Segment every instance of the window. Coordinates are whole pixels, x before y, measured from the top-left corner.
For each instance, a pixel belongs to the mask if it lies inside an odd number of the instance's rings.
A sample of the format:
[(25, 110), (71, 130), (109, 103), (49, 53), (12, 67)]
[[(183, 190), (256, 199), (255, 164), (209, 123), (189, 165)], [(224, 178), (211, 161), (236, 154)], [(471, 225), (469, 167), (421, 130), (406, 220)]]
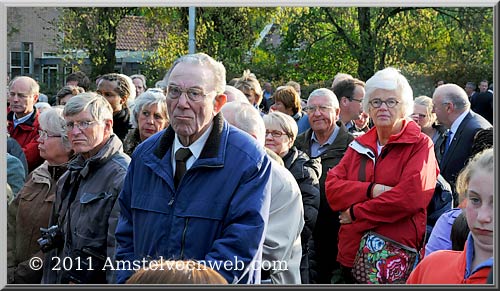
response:
[(46, 84), (48, 88), (53, 89), (51, 88), (56, 88), (57, 90), (58, 82), (58, 66), (52, 66), (54, 65), (50, 66), (43, 66), (42, 69), (43, 74), (42, 75), (42, 82)]
[(24, 71), (22, 71), (21, 55), (21, 51), (11, 51), (10, 54), (10, 74), (12, 79), (16, 76), (23, 75), (30, 75), (34, 72), (31, 71), (32, 66), (31, 61), (31, 52), (24, 52)]

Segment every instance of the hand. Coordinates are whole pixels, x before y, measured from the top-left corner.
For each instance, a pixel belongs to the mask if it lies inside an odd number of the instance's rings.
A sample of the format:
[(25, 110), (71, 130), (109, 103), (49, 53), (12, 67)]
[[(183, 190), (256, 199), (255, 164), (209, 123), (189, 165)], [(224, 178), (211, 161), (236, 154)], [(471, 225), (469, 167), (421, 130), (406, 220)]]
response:
[(352, 223), (350, 212), (350, 209), (348, 209), (346, 210), (341, 212), (339, 216), (339, 220), (341, 224), (347, 224)]

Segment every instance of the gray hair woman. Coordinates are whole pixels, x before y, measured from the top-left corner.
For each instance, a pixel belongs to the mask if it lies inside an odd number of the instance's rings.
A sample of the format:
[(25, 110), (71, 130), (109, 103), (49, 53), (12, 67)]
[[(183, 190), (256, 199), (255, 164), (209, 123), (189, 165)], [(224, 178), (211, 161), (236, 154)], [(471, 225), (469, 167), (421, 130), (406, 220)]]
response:
[(135, 101), (132, 111), (131, 121), (134, 128), (130, 130), (124, 140), (124, 152), (131, 156), (136, 146), (149, 137), (169, 126), (169, 120), (165, 95), (163, 93), (156, 91), (148, 90), (140, 95)]
[(433, 111), (433, 107), (432, 98), (425, 96), (420, 96), (415, 98), (413, 112), (411, 116), (416, 123), (421, 127), (421, 131), (427, 135), (431, 138), (434, 144), (437, 144), (438, 139), (440, 138), (445, 131), (445, 128), (441, 125), (437, 124), (437, 119), (436, 115)]
[(39, 144), (40, 156), (45, 159), (44, 163), (30, 173), (23, 187), (8, 208), (8, 262), (9, 274), (8, 283), (25, 284), (39, 284), (42, 276), (42, 270), (36, 271), (28, 267), (28, 261), (33, 255), (40, 258), (44, 257), (37, 242), (41, 227), (47, 227), (56, 191), (56, 183), (59, 178), (66, 170), (66, 166), (73, 153), (64, 127), (65, 123), (62, 106), (58, 106), (48, 109), (39, 115), (40, 128), (38, 140)]
[[(338, 260), (341, 265), (342, 276), (346, 283), (364, 282), (366, 278), (355, 279), (351, 270), (355, 264), (355, 258), (363, 235), (370, 230), (412, 248), (419, 250), (423, 248), (423, 240), (426, 229), (426, 209), (433, 195), (439, 171), (431, 139), (420, 131), (419, 126), (407, 116), (413, 111), (413, 92), (406, 78), (396, 68), (386, 68), (376, 73), (366, 83), (366, 93), (363, 102), (365, 112), (369, 113), (374, 125), (369, 131), (355, 139), (350, 145), (339, 164), (329, 171), (325, 183), (326, 197), (331, 208), (340, 212), (339, 218), (341, 225), (338, 237)], [(369, 274), (370, 283), (397, 282), (407, 279), (403, 275), (404, 267), (411, 270), (412, 265), (403, 266), (397, 277), (392, 277), (395, 271), (392, 266), (378, 260), (376, 268), (385, 268), (388, 272), (383, 272), (379, 269)]]
[(298, 128), (297, 124), (291, 116), (281, 112), (272, 112), (263, 116), (266, 132), (265, 146), (277, 154), (283, 159), (284, 165), (292, 174), (296, 180), (301, 190), (305, 224), (301, 234), (302, 252), (302, 256), (300, 268), (301, 276), (301, 282), (305, 284), (309, 283), (308, 247), (312, 236), (312, 232), (316, 223), (320, 201), (320, 191), (319, 178), (321, 175), (322, 167), (319, 159), (310, 159), (307, 154), (299, 150), (293, 145), (297, 136)]

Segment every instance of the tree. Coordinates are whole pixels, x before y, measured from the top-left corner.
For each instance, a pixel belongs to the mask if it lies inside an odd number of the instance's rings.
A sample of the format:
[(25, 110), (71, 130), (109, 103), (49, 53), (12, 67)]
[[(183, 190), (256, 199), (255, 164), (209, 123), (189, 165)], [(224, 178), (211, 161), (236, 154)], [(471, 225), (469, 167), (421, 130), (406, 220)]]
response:
[[(396, 66), (406, 70), (415, 76), (422, 76), (432, 79), (432, 73), (449, 76), (451, 80), (461, 80), (468, 70), (476, 71), (475, 67), (483, 67), (483, 74), (492, 75), (493, 48), (492, 43), (492, 8), (462, 8), (368, 7), (311, 7), (307, 9), (295, 10), (290, 22), (284, 27), (282, 45), (277, 53), (280, 64), (290, 71), (289, 75), (293, 75), (305, 82), (313, 82), (330, 78), (338, 72), (346, 72), (365, 80), (372, 76), (375, 71), (388, 66)], [(294, 60), (295, 68), (289, 67), (290, 60)], [(460, 69), (465, 57), (467, 65)]]
[(82, 49), (87, 54), (90, 61), (91, 71), (91, 77), (94, 78), (99, 75), (114, 71), (116, 60), (115, 56), (116, 44), (116, 29), (121, 19), (136, 12), (138, 8), (126, 7), (72, 7), (68, 8), (61, 8), (61, 16), (57, 24), (60, 32), (59, 47), (61, 53), (66, 54), (68, 58), (82, 62), (82, 55), (77, 53)]
[[(251, 60), (254, 56), (255, 52), (253, 45), (258, 38), (261, 30), (270, 22), (279, 20), (281, 8), (220, 7), (196, 7), (196, 51), (206, 53), (224, 63), (229, 79), (235, 76), (241, 76), (244, 69), (250, 68)], [(188, 52), (188, 7), (176, 8), (144, 8), (141, 13), (149, 19), (151, 25), (158, 25), (169, 32), (168, 38), (164, 40), (155, 52), (146, 62), (148, 72), (158, 78), (162, 77), (177, 57)]]

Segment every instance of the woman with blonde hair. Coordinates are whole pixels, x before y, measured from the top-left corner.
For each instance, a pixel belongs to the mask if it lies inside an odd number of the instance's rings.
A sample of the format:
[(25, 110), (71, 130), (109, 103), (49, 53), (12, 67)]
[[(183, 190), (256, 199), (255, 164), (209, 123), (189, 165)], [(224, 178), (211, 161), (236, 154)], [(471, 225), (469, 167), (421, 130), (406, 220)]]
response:
[(294, 144), (297, 134), (298, 128), (294, 119), (289, 115), (279, 112), (271, 112), (263, 117), (266, 130), (265, 141), (265, 146), (283, 159), (284, 165), (292, 174), (298, 183), (301, 193), (304, 212), (305, 225), (301, 232), (302, 256), (300, 267), (301, 277), (302, 284), (309, 284), (309, 246), (312, 241), (312, 236), (313, 230), (316, 224), (320, 202), (320, 187), (319, 178), (321, 177), (322, 167), (319, 159), (312, 159), (305, 153), (296, 148)]
[(464, 197), (466, 204), (464, 212), (470, 232), (463, 251), (441, 250), (433, 253), (422, 260), (412, 272), (406, 284), (486, 284), (489, 271), (493, 268), (494, 236), (494, 160), (493, 149), (489, 148), (476, 155), (462, 171), (457, 179), (457, 191)]
[(251, 105), (259, 109), (262, 101), (263, 95), (263, 91), (261, 87), (259, 82), (254, 74), (249, 71), (251, 70), (244, 70), (243, 75), (235, 82), (234, 87), (235, 87), (244, 93)]

